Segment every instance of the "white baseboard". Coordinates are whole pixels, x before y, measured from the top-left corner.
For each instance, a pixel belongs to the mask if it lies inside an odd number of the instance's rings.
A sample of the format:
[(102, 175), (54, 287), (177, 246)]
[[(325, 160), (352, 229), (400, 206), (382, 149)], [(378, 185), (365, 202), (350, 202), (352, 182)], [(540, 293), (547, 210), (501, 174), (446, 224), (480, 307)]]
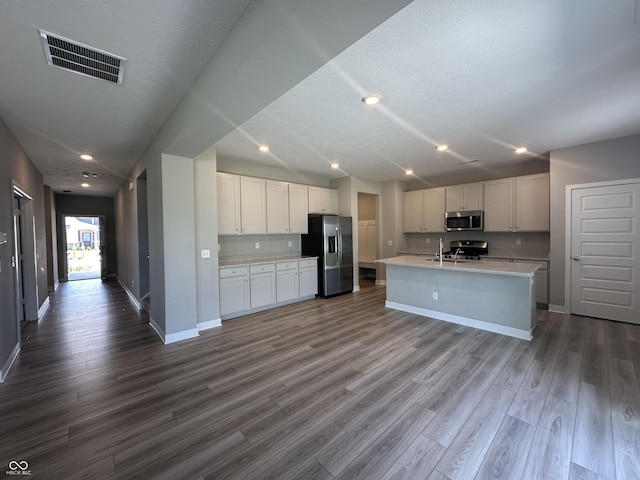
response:
[(386, 301), (385, 307), (416, 314), (448, 322), (471, 327), (517, 338), (530, 341), (533, 337), (531, 331), (519, 329), (460, 316), (445, 313), (399, 303)]
[(0, 371), (0, 384), (4, 382), (7, 377), (9, 371), (16, 359), (20, 351), (20, 345), (21, 344), (17, 343), (14, 348), (12, 352), (5, 363)]
[(45, 300), (38, 310), (38, 319), (40, 319), (44, 314), (48, 308), (50, 304), (50, 298), (48, 295)]
[(360, 287), (361, 286), (357, 285), (355, 287), (354, 285), (352, 292), (355, 292), (360, 291)]
[(549, 304), (548, 307), (548, 311), (556, 313), (568, 314), (569, 313), (568, 308), (569, 307), (565, 306)]
[(137, 300), (135, 296), (119, 278), (117, 278), (118, 283), (119, 283), (127, 294), (130, 300), (138, 310), (142, 309), (140, 302)]
[(197, 328), (186, 330), (170, 334), (165, 334), (164, 341), (165, 345), (182, 341), (198, 337), (199, 333)]
[(196, 328), (174, 333), (170, 334), (166, 334), (153, 318), (150, 318), (149, 324), (156, 333), (160, 338), (165, 345), (197, 337), (199, 336), (198, 329)]
[(219, 319), (202, 322), (197, 324), (197, 329), (198, 331), (202, 331), (221, 326), (221, 320), (219, 317)]
[(375, 285), (381, 285), (385, 286), (386, 284), (386, 280), (376, 280), (375, 283)]

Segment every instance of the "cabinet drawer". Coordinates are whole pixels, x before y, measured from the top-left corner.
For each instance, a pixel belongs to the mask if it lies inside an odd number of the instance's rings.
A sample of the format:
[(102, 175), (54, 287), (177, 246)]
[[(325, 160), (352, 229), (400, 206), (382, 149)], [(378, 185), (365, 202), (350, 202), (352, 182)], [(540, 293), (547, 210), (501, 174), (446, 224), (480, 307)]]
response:
[(275, 270), (275, 264), (262, 264), (258, 265), (254, 265), (250, 266), (250, 273), (252, 274), (257, 273), (270, 272), (274, 272)]
[(317, 266), (317, 259), (313, 258), (314, 259), (309, 259), (299, 260), (299, 267), (301, 268), (308, 267), (312, 267)]
[(276, 264), (276, 268), (278, 271), (289, 270), (294, 270), (298, 268), (298, 262), (296, 261), (292, 261), (288, 262), (280, 262)]
[(248, 267), (244, 266), (238, 267), (231, 267), (221, 268), (219, 271), (219, 278), (227, 278), (239, 276), (246, 276), (249, 272)]

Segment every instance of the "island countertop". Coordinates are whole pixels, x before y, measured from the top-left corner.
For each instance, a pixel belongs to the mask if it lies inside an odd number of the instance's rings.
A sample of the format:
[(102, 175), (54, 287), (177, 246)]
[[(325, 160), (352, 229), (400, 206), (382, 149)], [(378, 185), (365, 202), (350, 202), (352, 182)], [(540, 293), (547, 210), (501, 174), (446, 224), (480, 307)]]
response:
[(531, 263), (505, 262), (486, 260), (468, 260), (462, 259), (455, 262), (448, 260), (443, 260), (442, 264), (437, 260), (432, 257), (405, 255), (378, 260), (376, 261), (388, 265), (394, 265), (429, 269), (452, 270), (467, 272), (517, 276), (532, 277), (540, 267), (540, 264)]

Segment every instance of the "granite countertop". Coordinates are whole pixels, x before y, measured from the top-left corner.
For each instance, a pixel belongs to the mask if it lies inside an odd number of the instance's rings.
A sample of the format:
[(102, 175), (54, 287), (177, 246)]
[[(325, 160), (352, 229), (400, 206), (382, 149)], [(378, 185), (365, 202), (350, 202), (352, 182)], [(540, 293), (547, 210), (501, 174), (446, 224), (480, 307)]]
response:
[(222, 260), (218, 263), (220, 267), (264, 264), (274, 263), (286, 261), (306, 259), (317, 258), (319, 257), (308, 256), (294, 255), (292, 256), (271, 257), (235, 260)]
[(456, 271), (505, 275), (532, 277), (536, 271), (540, 268), (539, 264), (531, 263), (505, 262), (486, 260), (470, 260), (472, 261), (458, 260), (456, 264), (452, 261), (443, 261), (441, 266), (439, 261), (415, 255), (408, 255), (376, 260), (378, 262), (390, 265), (413, 267), (429, 269), (456, 270)]

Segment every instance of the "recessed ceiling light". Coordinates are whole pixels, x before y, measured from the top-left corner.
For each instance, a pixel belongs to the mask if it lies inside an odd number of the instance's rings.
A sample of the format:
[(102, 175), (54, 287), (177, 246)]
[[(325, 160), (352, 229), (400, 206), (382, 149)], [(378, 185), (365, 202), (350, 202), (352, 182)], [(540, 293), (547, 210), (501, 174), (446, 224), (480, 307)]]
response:
[(86, 183), (81, 183), (81, 186), (85, 188), (91, 187), (90, 186), (90, 184), (85, 182)]
[(89, 177), (89, 173), (88, 172), (84, 172), (82, 173), (83, 177), (87, 178)]
[(444, 151), (448, 149), (448, 145), (442, 144), (443, 145), (439, 145), (435, 148), (439, 151)]
[(515, 151), (516, 154), (521, 154), (527, 152), (527, 148), (525, 147), (518, 147), (520, 148), (516, 148)]
[(91, 155), (87, 154), (84, 154), (80, 155), (80, 158), (84, 160), (91, 160), (94, 158)]
[(377, 104), (380, 100), (381, 97), (377, 94), (369, 94), (361, 98), (362, 102), (368, 105), (373, 105)]
[(92, 178), (96, 178), (99, 176), (95, 173), (91, 175), (94, 177)]
[(339, 167), (339, 164), (335, 162), (333, 163), (331, 163), (331, 168), (336, 169), (340, 168)]
[(258, 146), (258, 148), (261, 152), (267, 152), (269, 151), (269, 147), (266, 145), (262, 145)]
[(412, 169), (407, 169), (405, 172), (406, 175), (412, 175), (414, 173)]

